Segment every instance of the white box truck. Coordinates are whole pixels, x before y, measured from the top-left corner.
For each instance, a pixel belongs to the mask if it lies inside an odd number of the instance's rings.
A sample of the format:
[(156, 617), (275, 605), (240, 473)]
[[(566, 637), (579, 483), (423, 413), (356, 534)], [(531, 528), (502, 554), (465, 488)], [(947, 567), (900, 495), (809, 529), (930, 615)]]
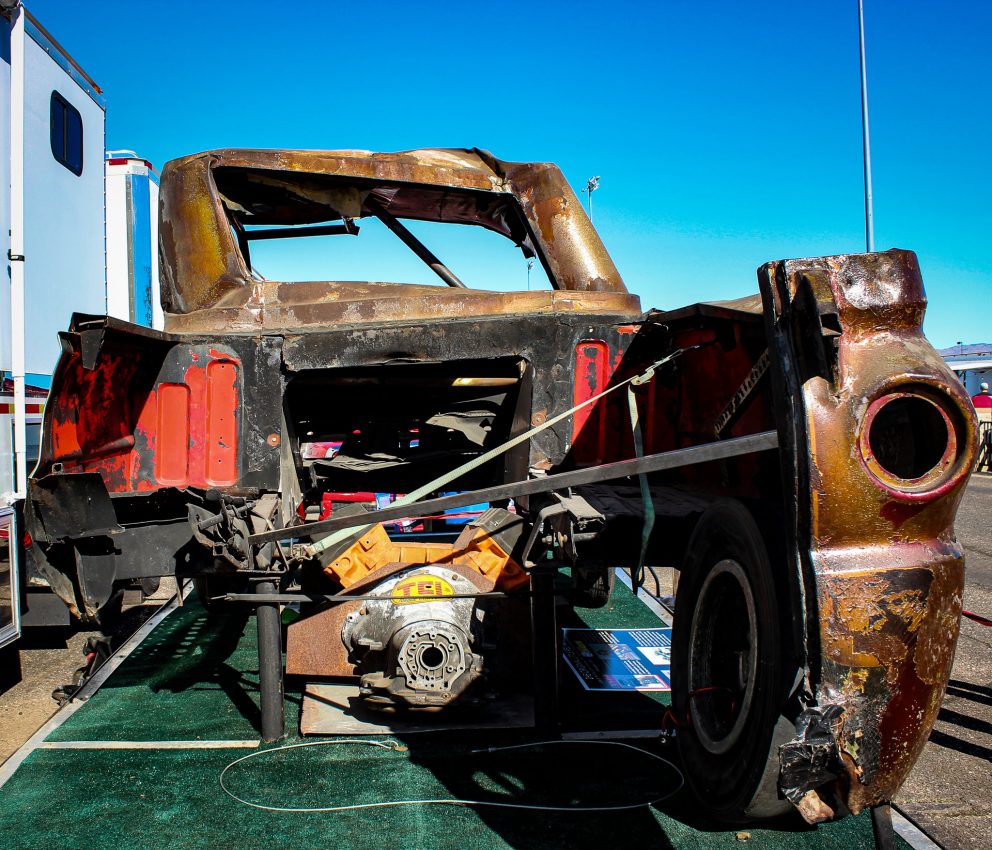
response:
[(105, 153), (105, 100), (98, 85), (19, 0), (0, 0), (0, 241), (2, 260), (0, 278), (0, 647), (19, 634), (18, 577), (8, 552), (16, 538), (14, 513), (6, 507), (23, 493), (28, 474), (37, 457), (40, 426), (52, 373), (60, 353), (59, 335), (68, 325), (72, 313), (109, 314), (128, 321), (161, 328), (162, 321), (158, 293), (157, 226), (158, 180), (151, 164), (129, 151)]

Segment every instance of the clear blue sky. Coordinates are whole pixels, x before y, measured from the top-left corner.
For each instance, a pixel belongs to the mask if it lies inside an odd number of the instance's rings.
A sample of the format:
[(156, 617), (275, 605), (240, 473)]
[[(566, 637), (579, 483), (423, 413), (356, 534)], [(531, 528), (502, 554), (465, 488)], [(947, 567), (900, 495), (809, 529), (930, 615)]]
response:
[[(442, 3), (184, 2), (97, 5), (65, 0), (28, 0), (28, 7), (104, 89), (108, 103), (107, 147), (134, 149), (159, 167), (170, 158), (213, 147), (362, 148), (376, 150), (480, 146), (507, 160), (555, 160), (577, 190), (594, 174), (603, 178), (594, 200), (594, 220), (630, 289), (641, 295), (644, 306), (667, 308), (756, 291), (755, 269), (767, 260), (865, 250), (856, 0), (827, 3), (763, 2)], [(935, 346), (990, 340), (990, 152), (992, 148), (992, 6), (974, 1), (865, 0), (877, 248), (913, 248), (920, 258), (930, 302), (925, 328)]]

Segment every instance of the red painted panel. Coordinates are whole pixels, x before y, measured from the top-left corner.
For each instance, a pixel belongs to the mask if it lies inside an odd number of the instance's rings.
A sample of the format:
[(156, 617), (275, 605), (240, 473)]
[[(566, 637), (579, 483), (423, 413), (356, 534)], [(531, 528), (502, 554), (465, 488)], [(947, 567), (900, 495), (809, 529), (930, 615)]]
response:
[(238, 394), (237, 389), (238, 365), (230, 360), (214, 360), (207, 365), (206, 442), (206, 480), (209, 485), (224, 486), (236, 484), (238, 479), (237, 434), (237, 416)]
[(164, 383), (159, 386), (157, 394), (157, 405), (158, 409), (155, 460), (155, 476), (158, 482), (167, 486), (184, 487), (188, 485), (190, 388), (184, 384)]
[[(584, 340), (576, 346), (575, 382), (573, 396), (573, 406), (600, 394), (606, 387), (610, 376), (609, 347), (603, 340)], [(573, 413), (573, 434), (574, 460), (580, 465), (602, 463), (606, 449), (606, 432), (603, 406), (599, 401)]]
[(138, 377), (141, 356), (133, 350), (108, 350), (102, 351), (94, 369), (84, 369), (79, 352), (74, 352), (59, 364), (46, 414), (47, 444), (44, 449), (43, 469), (50, 463), (61, 463), (65, 472), (97, 472), (102, 475), (109, 491), (118, 492), (129, 489), (130, 459), (134, 442), (131, 426), (132, 394), (140, 384)]

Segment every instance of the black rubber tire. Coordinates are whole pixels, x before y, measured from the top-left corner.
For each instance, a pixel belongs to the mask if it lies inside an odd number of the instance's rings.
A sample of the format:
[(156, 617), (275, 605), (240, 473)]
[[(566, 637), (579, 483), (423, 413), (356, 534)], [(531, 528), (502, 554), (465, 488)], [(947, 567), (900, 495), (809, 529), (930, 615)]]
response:
[(726, 823), (742, 823), (780, 815), (792, 806), (778, 795), (778, 746), (791, 737), (793, 726), (781, 716), (789, 688), (783, 684), (783, 667), (787, 664), (775, 577), (760, 530), (748, 510), (739, 501), (721, 500), (708, 507), (694, 530), (679, 577), (673, 626), (672, 667), (672, 706), (679, 723), (677, 739), (688, 784), (706, 815)]

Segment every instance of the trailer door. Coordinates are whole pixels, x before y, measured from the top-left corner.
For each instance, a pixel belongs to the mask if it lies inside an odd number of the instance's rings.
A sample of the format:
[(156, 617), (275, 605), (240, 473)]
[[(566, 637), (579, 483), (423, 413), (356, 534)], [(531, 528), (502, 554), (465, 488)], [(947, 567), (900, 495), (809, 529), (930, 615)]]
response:
[(17, 559), (18, 542), (15, 515), (13, 508), (4, 507), (0, 509), (0, 648), (15, 640), (20, 634), (19, 587), (19, 579)]

